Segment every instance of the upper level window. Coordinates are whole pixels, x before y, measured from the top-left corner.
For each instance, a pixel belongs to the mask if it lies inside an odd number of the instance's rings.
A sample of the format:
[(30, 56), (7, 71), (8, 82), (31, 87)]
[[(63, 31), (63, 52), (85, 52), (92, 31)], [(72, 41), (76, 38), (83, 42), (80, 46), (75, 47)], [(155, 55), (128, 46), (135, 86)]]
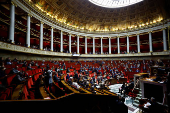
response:
[(144, 1), (142, 0), (88, 0), (91, 2), (94, 4), (95, 4), (102, 7), (112, 8), (116, 8), (123, 7), (138, 3), (139, 2)]

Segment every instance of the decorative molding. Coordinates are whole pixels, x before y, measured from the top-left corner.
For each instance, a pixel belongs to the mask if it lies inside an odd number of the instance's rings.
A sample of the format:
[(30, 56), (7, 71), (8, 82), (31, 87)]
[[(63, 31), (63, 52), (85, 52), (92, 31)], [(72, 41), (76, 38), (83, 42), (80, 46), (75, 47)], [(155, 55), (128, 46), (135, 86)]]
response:
[(41, 21), (40, 23), (43, 24), (45, 23)]
[(28, 16), (32, 17), (32, 15), (28, 13)]
[(17, 7), (16, 2), (15, 4), (12, 0), (11, 3), (11, 4), (15, 6), (16, 7)]

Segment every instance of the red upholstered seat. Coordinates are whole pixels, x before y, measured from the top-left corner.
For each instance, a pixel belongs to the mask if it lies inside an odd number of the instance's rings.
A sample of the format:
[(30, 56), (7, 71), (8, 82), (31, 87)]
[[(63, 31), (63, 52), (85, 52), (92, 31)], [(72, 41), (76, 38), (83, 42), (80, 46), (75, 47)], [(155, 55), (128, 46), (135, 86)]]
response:
[(28, 89), (31, 89), (33, 84), (32, 78), (29, 78), (27, 83)]
[(26, 85), (24, 85), (23, 92), (24, 95), (24, 99), (28, 99), (29, 93), (28, 93)]
[(71, 69), (70, 69), (71, 72), (75, 70)]
[(12, 96), (10, 95), (12, 91), (11, 91), (10, 87), (9, 89), (8, 87), (4, 93), (7, 94), (7, 97)]
[(33, 91), (29, 91), (29, 95), (30, 99), (35, 99), (35, 95)]
[(32, 70), (32, 73), (33, 75), (37, 73), (36, 72), (35, 70)]
[(61, 74), (66, 74), (66, 70), (65, 70), (61, 72), (63, 73)]
[(12, 68), (12, 65), (5, 65), (5, 68)]
[(34, 77), (34, 81), (36, 81), (39, 77), (40, 74), (41, 76), (41, 73), (37, 73), (39, 74), (35, 74)]
[(7, 96), (7, 94), (3, 93), (1, 94), (0, 95), (0, 100), (6, 100)]
[(22, 67), (22, 71), (26, 71), (26, 67)]
[(12, 69), (11, 67), (10, 69), (6, 69), (5, 72), (6, 75), (10, 74), (10, 72)]
[(10, 86), (13, 79), (16, 75), (17, 74), (12, 74), (14, 75), (9, 75), (11, 76), (7, 77), (7, 85)]
[(18, 68), (18, 71), (22, 71), (22, 68)]
[(25, 72), (29, 75), (27, 76), (30, 76), (32, 75), (32, 70), (29, 70)]

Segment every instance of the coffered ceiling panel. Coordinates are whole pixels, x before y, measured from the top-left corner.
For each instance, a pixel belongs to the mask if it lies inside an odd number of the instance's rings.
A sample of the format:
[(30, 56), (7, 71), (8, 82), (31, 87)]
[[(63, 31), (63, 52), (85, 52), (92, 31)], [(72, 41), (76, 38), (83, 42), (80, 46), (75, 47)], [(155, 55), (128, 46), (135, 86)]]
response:
[(33, 3), (38, 7), (39, 7), (50, 14), (51, 15), (58, 19), (65, 24), (78, 28), (83, 29), (89, 29), (93, 31), (95, 31), (100, 30), (98, 31), (107, 30), (111, 30), (116, 29), (116, 27), (120, 29), (125, 29), (130, 28), (135, 26), (137, 27), (143, 24), (149, 23), (148, 24), (155, 22), (153, 21), (161, 21), (165, 19), (169, 18), (169, 14), (166, 11), (165, 4), (166, 6), (166, 0), (145, 0), (136, 4), (130, 6), (119, 8), (114, 8), (116, 9), (110, 8), (106, 8), (98, 6), (93, 4), (87, 0), (32, 0)]

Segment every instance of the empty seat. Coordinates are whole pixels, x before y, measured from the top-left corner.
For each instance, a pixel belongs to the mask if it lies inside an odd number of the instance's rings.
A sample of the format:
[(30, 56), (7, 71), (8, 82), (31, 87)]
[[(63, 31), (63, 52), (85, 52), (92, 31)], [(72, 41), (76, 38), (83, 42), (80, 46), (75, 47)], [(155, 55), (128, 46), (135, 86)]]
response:
[(14, 74), (7, 77), (7, 86), (10, 86), (13, 79), (16, 75), (17, 74)]
[(10, 73), (12, 69), (11, 67), (10, 69), (6, 69), (5, 72), (6, 75), (10, 74)]
[(7, 96), (7, 94), (3, 93), (1, 94), (0, 95), (0, 100), (6, 100)]

